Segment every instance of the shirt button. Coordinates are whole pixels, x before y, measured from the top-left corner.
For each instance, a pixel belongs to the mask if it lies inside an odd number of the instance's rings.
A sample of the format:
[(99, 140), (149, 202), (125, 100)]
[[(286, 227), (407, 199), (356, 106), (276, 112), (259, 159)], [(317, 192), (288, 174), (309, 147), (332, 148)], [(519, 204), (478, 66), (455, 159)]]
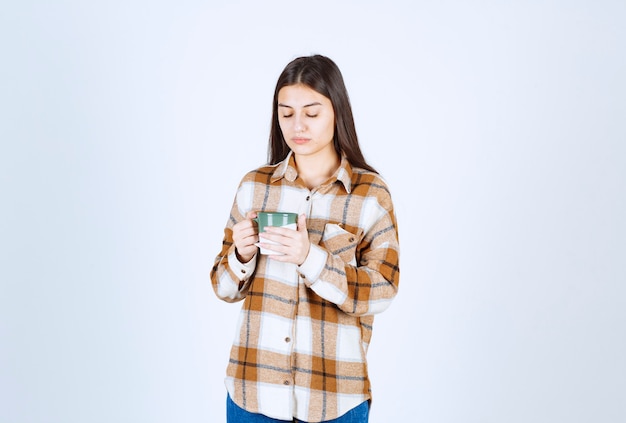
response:
[(289, 343), (291, 341), (290, 337), (286, 337), (285, 340), (286, 343)]
[(245, 274), (246, 272), (246, 270), (245, 269), (241, 269), (241, 273)]
[(306, 201), (309, 201), (310, 200), (310, 196), (307, 196), (306, 199)]
[(286, 380), (283, 382), (285, 386), (290, 385), (290, 382), (287, 380)]

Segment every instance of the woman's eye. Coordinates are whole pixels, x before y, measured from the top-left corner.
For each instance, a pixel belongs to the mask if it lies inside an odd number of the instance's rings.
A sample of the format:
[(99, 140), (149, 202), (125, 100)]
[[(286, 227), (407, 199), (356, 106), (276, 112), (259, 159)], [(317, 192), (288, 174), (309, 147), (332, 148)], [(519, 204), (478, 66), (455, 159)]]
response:
[(307, 114), (307, 117), (312, 118), (314, 118), (318, 116), (318, 114), (314, 114), (314, 115)]
[(281, 117), (285, 118), (289, 118), (293, 116), (293, 114), (288, 114), (290, 115), (284, 115)]

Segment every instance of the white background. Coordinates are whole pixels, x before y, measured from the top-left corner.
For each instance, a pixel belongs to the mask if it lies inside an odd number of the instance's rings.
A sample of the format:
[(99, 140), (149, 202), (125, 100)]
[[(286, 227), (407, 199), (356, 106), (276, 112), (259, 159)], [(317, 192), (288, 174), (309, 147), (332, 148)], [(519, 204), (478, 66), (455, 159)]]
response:
[(0, 423), (89, 422), (224, 422), (225, 394), (223, 378), (239, 306), (217, 301), (208, 278), (238, 182), (245, 172), (265, 162), (273, 88), (280, 71), (294, 57), (316, 53), (326, 54), (338, 63), (346, 79), (364, 154), (390, 183), (399, 221), (402, 251), (401, 291), (391, 308), (377, 318), (369, 358), (374, 397), (371, 422), (407, 421), (437, 423), (615, 422), (626, 421), (626, 29), (625, 1), (266, 1), (22, 1), (2, 6), (0, 24)]

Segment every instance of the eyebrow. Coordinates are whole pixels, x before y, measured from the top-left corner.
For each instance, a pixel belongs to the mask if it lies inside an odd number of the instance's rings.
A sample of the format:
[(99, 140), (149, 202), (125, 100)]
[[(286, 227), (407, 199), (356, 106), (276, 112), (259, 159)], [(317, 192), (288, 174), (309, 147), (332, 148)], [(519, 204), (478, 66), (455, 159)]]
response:
[[(315, 103), (308, 104), (303, 106), (303, 108), (305, 108), (315, 106), (321, 106), (322, 104), (318, 102), (313, 102)], [(281, 107), (292, 108), (294, 107), (285, 104), (279, 103), (278, 102), (278, 107)]]

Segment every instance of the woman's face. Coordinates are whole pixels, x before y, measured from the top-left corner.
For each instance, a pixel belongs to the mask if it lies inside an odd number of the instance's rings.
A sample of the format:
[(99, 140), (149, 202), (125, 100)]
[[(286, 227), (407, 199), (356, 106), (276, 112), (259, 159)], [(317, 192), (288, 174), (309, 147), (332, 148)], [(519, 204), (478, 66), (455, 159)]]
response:
[(322, 157), (331, 155), (336, 156), (333, 141), (335, 121), (335, 116), (331, 101), (326, 97), (305, 85), (299, 84), (282, 87), (278, 94), (278, 120), (284, 138), (287, 144), (296, 156), (313, 156)]

